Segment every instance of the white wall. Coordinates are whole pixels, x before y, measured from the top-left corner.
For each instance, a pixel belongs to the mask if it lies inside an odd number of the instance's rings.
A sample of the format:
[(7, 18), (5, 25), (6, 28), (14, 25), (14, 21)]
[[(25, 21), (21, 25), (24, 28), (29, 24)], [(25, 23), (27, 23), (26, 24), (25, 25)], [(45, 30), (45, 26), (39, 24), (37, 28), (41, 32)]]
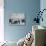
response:
[(3, 5), (4, 7), (3, 0), (0, 0), (0, 42), (4, 41), (4, 10)]

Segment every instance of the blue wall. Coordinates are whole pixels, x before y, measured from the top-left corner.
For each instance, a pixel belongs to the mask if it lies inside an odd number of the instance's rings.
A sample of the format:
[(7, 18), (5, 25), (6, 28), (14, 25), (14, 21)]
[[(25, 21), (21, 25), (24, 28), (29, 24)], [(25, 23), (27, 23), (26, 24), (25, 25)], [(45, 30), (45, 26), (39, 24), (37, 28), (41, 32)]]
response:
[[(46, 9), (46, 0), (41, 0), (40, 3), (40, 10)], [(45, 26), (46, 28), (46, 11), (45, 11), (42, 16), (44, 21), (42, 21), (44, 22), (40, 21), (40, 25)], [(45, 39), (45, 43), (46, 45), (46, 41)], [(46, 35), (45, 38), (46, 40)]]
[[(46, 11), (44, 11), (42, 17), (43, 17), (43, 21), (44, 22), (40, 21), (40, 25), (45, 26), (46, 28)], [(43, 11), (41, 10), (46, 9), (46, 0), (41, 0), (40, 3), (40, 10)]]
[[(4, 2), (4, 16), (5, 14), (4, 19), (4, 30), (5, 40), (12, 41), (17, 41), (21, 38), (25, 36), (28, 32), (32, 30), (32, 25), (34, 17), (38, 16), (34, 13), (38, 11), (39, 11), (40, 7), (40, 0), (4, 0), (5, 4)], [(22, 26), (20, 26), (10, 25), (8, 21), (10, 13), (14, 13), (12, 12), (19, 13), (24, 13), (24, 14), (26, 17), (26, 25)]]

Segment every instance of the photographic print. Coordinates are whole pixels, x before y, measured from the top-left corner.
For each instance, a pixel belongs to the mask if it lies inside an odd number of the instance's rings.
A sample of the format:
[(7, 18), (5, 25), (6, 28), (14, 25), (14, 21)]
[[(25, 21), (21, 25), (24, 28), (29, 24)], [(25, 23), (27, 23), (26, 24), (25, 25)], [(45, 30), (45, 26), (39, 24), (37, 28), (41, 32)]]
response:
[(26, 22), (24, 13), (12, 13), (9, 19), (9, 23), (11, 24), (20, 25), (25, 25)]

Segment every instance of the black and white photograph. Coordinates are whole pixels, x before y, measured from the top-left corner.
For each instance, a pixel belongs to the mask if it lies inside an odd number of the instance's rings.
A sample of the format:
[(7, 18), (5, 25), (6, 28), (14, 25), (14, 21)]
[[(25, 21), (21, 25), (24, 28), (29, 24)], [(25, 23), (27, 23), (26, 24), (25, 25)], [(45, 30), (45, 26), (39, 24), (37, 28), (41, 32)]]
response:
[(25, 25), (26, 22), (24, 13), (15, 13), (11, 14), (11, 15), (9, 19), (9, 23), (11, 24), (20, 25)]

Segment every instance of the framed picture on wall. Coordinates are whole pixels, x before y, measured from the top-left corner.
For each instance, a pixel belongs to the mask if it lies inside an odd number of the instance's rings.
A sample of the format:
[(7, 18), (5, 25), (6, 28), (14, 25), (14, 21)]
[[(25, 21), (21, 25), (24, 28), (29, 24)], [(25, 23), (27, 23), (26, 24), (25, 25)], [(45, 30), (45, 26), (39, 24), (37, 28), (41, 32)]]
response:
[(21, 25), (25, 25), (26, 23), (26, 21), (24, 13), (12, 13), (9, 18), (9, 24)]

